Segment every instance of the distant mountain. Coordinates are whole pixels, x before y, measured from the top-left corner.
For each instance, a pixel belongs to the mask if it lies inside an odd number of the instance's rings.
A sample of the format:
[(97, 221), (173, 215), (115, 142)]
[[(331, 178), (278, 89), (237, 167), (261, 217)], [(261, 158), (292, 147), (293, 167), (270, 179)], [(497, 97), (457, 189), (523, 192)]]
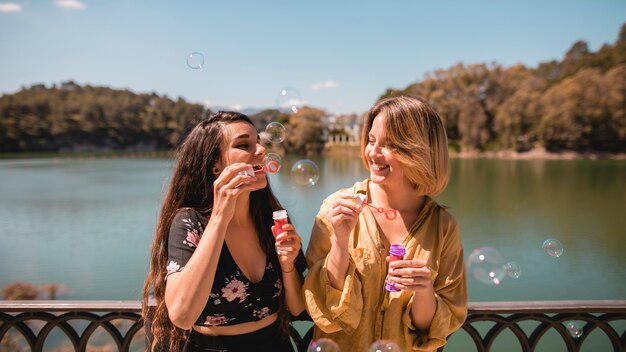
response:
[(217, 105), (215, 106), (210, 106), (209, 108), (212, 112), (223, 111), (236, 111), (249, 116), (256, 114), (260, 112), (269, 109), (267, 108), (257, 108), (253, 107), (239, 108), (239, 109), (229, 106), (223, 106)]

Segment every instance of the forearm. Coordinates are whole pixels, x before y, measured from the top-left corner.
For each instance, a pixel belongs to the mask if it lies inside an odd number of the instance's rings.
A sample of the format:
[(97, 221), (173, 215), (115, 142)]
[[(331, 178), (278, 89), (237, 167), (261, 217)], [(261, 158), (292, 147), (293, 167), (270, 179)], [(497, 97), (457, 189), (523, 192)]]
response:
[(292, 270), (287, 272), (283, 271), (282, 275), (285, 294), (286, 304), (289, 311), (292, 315), (296, 316), (300, 314), (305, 308), (305, 304), (304, 299), (302, 292), (302, 281), (300, 275), (295, 267)]
[(190, 328), (195, 322), (205, 306), (211, 291), (224, 240), (226, 226), (217, 219), (210, 219), (215, 221), (209, 223), (193, 255), (185, 265), (184, 270), (169, 277), (166, 286), (165, 299), (170, 318), (175, 325), (184, 329)]
[(434, 317), (437, 305), (437, 301), (434, 294), (434, 291), (431, 286), (428, 290), (420, 291), (415, 291), (411, 308), (411, 315), (413, 323), (418, 330), (424, 332), (428, 332), (432, 321)]
[(334, 237), (330, 239), (332, 244), (327, 261), (327, 270), (329, 279), (332, 287), (339, 290), (342, 290), (345, 282), (349, 265), (349, 258), (348, 243), (342, 243)]

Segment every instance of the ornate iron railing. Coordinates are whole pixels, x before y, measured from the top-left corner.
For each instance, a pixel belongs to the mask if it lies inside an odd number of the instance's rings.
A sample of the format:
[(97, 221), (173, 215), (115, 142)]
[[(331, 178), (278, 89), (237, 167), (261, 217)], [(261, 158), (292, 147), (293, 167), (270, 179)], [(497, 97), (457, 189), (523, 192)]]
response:
[[(610, 324), (616, 322), (626, 323), (626, 300), (622, 301), (533, 301), (511, 302), (474, 302), (469, 304), (468, 318), (459, 333), (468, 333), (478, 352), (489, 351), (497, 337), (505, 331), (510, 331), (517, 338), (521, 351), (534, 351), (542, 337), (551, 330), (556, 331), (563, 341), (568, 351), (579, 351), (590, 333), (598, 330), (603, 332), (610, 342), (614, 351), (626, 351), (626, 331), (619, 332)], [(25, 345), (26, 350), (35, 351), (42, 351), (51, 331), (58, 327), (66, 336), (75, 351), (90, 351), (89, 342), (98, 328), (102, 328), (110, 336), (118, 351), (123, 352), (144, 348), (145, 335), (140, 314), (140, 303), (136, 301), (0, 301), (0, 350), (9, 346)], [(305, 324), (305, 333), (295, 335), (294, 341), (300, 350), (305, 352), (312, 335), (309, 326)], [(563, 323), (568, 321), (577, 321), (582, 322), (580, 334), (572, 334)], [(539, 324), (530, 331), (526, 331), (519, 323), (533, 321)], [(480, 322), (489, 322), (494, 323), (492, 327), (483, 330), (475, 325)], [(86, 325), (82, 329), (76, 326), (78, 321)]]
[[(568, 352), (580, 351), (585, 341), (593, 331), (598, 329), (604, 333), (612, 346), (614, 352), (621, 352), (626, 351), (626, 331), (619, 332), (609, 323), (614, 322), (626, 323), (626, 301), (530, 301), (508, 302), (474, 302), (469, 304), (468, 316), (462, 330), (468, 334), (474, 343), (478, 352), (489, 351), (500, 334), (509, 330), (517, 339), (522, 351), (535, 351), (542, 337), (548, 332), (552, 330), (556, 331), (565, 344)], [(495, 323), (486, 333), (482, 333), (476, 328), (477, 322), (491, 322)], [(519, 323), (524, 322), (538, 322), (537, 326), (527, 332)], [(579, 323), (578, 327), (573, 330), (567, 328), (565, 323), (572, 321)]]

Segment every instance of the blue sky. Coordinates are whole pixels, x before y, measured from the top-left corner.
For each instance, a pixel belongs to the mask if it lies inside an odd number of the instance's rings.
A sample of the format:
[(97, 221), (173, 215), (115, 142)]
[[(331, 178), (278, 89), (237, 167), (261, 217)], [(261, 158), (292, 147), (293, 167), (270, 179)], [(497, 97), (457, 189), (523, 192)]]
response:
[[(296, 89), (305, 103), (333, 113), (364, 113), (387, 88), (402, 88), (423, 78), (425, 73), (461, 62), (468, 64), (496, 62), (508, 66), (518, 63), (534, 67), (540, 62), (561, 58), (576, 40), (586, 40), (593, 52), (606, 43), (613, 43), (626, 17), (626, 0), (540, 0), (509, 1), (505, 0), (426, 1), (422, 0), (328, 0), (306, 1), (236, 0), (202, 1), (92, 0), (0, 0), (0, 94), (11, 93), (36, 83), (52, 84), (72, 79), (78, 83), (129, 89), (138, 93), (150, 92), (214, 106), (237, 108), (274, 108), (281, 89), (289, 87)], [(205, 62), (201, 69), (190, 69), (185, 62), (190, 52), (202, 52)]]

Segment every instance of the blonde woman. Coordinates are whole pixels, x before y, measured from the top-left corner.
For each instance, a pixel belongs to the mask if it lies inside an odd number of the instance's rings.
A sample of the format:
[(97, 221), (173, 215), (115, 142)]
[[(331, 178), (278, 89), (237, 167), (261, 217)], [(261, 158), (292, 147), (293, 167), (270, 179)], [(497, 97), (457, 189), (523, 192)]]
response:
[[(315, 322), (314, 340), (323, 337), (333, 339), (344, 351), (365, 351), (372, 342), (382, 339), (395, 341), (403, 351), (434, 351), (445, 344), (448, 336), (463, 325), (467, 312), (467, 293), (463, 251), (458, 224), (446, 208), (431, 198), (445, 189), (449, 179), (449, 165), (446, 133), (440, 117), (430, 105), (420, 99), (403, 96), (380, 101), (370, 110), (363, 123), (361, 156), (370, 173), (369, 178), (337, 192), (325, 199), (315, 220), (306, 257), (310, 269), (303, 288), (308, 312)], [(388, 263), (391, 244), (402, 245), (407, 249), (403, 259)], [(385, 289), (386, 281), (398, 291), (393, 293)], [(365, 203), (361, 204), (357, 193), (365, 194)]]

